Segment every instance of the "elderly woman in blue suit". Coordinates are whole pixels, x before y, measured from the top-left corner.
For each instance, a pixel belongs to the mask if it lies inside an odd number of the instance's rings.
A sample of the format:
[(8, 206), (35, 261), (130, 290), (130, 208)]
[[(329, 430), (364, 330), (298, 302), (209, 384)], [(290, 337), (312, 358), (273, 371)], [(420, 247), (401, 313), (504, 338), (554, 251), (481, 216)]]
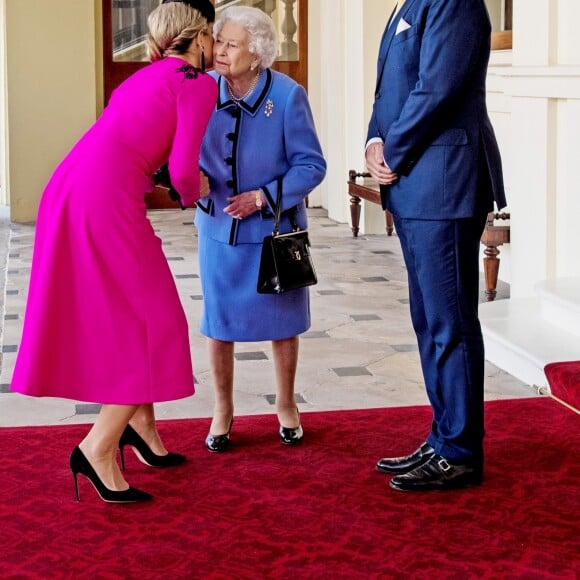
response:
[(262, 241), (273, 230), (273, 214), (280, 177), (282, 185), (282, 209), (281, 232), (291, 231), (291, 213), (301, 228), (307, 228), (305, 197), (324, 179), (326, 168), (305, 90), (290, 78), (269, 68), (276, 57), (275, 31), (271, 19), (259, 9), (243, 6), (225, 9), (214, 26), (214, 68), (219, 87), (218, 102), (203, 143), (200, 166), (209, 178), (210, 194), (199, 202), (195, 222), (199, 235), (200, 274), (204, 299), (201, 332), (208, 337), (209, 358), (215, 393), (214, 415), (206, 441), (207, 449), (214, 452), (226, 451), (229, 445), (234, 413), (234, 343), (270, 340), (272, 344), (277, 385), (276, 407), (279, 423), (279, 435), (283, 444), (297, 444), (302, 438), (303, 432), (294, 395), (294, 386), (299, 346), (298, 336), (310, 327), (309, 290), (300, 289), (277, 295), (257, 293), (257, 280)]

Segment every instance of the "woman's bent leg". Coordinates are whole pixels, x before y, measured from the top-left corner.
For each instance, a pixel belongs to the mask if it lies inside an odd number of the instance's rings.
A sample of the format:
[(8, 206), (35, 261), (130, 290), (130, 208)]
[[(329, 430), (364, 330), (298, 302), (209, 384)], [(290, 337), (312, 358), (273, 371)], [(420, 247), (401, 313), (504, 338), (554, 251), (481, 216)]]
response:
[(142, 404), (138, 406), (136, 411), (131, 419), (130, 423), (133, 428), (145, 442), (154, 454), (159, 455), (166, 455), (168, 452), (163, 443), (158, 433), (157, 428), (153, 404)]
[(109, 489), (115, 491), (127, 490), (129, 486), (123, 476), (116, 459), (116, 453), (121, 435), (137, 409), (139, 405), (118, 405), (104, 404), (93, 426), (87, 435), (78, 446), (105, 486)]

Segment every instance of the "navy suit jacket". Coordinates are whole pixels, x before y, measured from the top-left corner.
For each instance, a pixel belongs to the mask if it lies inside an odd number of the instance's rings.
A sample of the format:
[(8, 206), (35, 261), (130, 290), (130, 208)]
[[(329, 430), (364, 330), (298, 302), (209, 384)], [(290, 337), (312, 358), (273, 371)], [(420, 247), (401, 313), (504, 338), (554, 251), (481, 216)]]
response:
[(388, 24), (381, 42), (378, 63), (378, 74), (374, 106), (367, 138), (380, 137), (384, 143), (384, 157), (388, 166), (401, 177), (394, 185), (382, 188), (384, 207), (404, 218), (429, 219), (451, 219), (471, 217), (484, 210), (492, 211), (494, 199), (499, 210), (506, 205), (500, 154), (486, 108), (486, 77), (490, 51), (491, 27), (484, 0), (407, 0), (400, 11)]

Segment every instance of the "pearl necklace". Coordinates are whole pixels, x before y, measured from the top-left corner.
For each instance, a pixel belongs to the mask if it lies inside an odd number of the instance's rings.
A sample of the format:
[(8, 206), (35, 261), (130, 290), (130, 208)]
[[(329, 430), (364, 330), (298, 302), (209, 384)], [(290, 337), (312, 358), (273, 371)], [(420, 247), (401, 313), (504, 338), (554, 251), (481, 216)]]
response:
[(229, 95), (232, 100), (237, 103), (245, 99), (249, 96), (256, 86), (260, 78), (261, 74), (261, 70), (259, 70), (258, 73), (253, 80), (249, 89), (244, 95), (240, 97), (236, 97), (233, 92), (232, 88), (229, 82), (227, 82)]

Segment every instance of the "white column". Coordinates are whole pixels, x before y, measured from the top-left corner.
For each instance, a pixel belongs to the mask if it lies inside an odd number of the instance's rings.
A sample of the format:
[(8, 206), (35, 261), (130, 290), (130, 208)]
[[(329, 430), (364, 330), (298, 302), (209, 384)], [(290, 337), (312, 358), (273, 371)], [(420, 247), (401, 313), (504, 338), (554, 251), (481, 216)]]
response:
[(580, 215), (580, 95), (575, 99), (569, 99), (561, 101), (558, 107), (558, 118), (557, 129), (558, 141), (556, 149), (559, 152), (556, 165), (557, 184), (556, 191), (555, 208), (556, 218), (554, 224), (555, 247), (551, 262), (556, 277), (580, 276), (580, 228), (577, 221)]
[[(362, 56), (363, 62), (361, 82), (362, 90), (359, 94), (360, 103), (355, 105), (361, 108), (362, 136), (361, 142), (356, 144), (357, 148), (352, 154), (352, 163), (361, 163), (356, 168), (361, 171), (365, 169), (364, 162), (364, 152), (363, 148), (365, 143), (369, 120), (372, 113), (377, 76), (377, 62), (380, 43), (389, 16), (395, 4), (395, 0), (388, 2), (381, 0), (365, 0), (364, 4), (362, 37), (359, 41), (363, 47)], [(361, 234), (385, 234), (385, 214), (380, 206), (363, 200), (361, 216)], [(353, 3), (360, 4), (356, 0)]]
[(554, 51), (553, 46), (555, 42), (554, 36), (551, 32), (551, 27), (555, 25), (555, 12), (557, 0), (513, 0), (513, 32), (514, 66), (545, 66), (550, 64), (551, 55)]
[[(350, 222), (349, 201), (347, 183), (349, 169), (364, 170), (364, 147), (368, 122), (371, 114), (376, 78), (376, 65), (380, 39), (390, 11), (396, 0), (318, 0), (309, 4), (309, 94), (323, 148), (328, 164), (327, 178), (311, 197), (314, 206), (321, 204), (328, 209), (330, 218), (343, 222)], [(379, 206), (363, 202), (365, 206), (361, 219), (361, 230), (365, 233), (383, 233), (385, 229), (384, 215)]]
[(553, 267), (548, 258), (555, 245), (555, 216), (553, 200), (555, 185), (555, 105), (554, 101), (545, 98), (513, 97), (512, 110), (512, 138), (514, 145), (512, 152), (512, 193), (509, 204), (513, 218), (511, 224), (511, 297), (527, 296), (533, 293), (533, 287), (535, 283), (551, 276)]
[(340, 192), (344, 191), (342, 175), (342, 169), (345, 165), (343, 144), (345, 139), (344, 120), (345, 113), (343, 84), (345, 65), (340, 41), (342, 28), (343, 0), (317, 0), (317, 2), (309, 2), (309, 94), (323, 151), (328, 165), (327, 177), (311, 198), (312, 205), (321, 205), (329, 210), (329, 214), (335, 219), (344, 220), (335, 216), (341, 216), (340, 206)]
[(578, 40), (578, 29), (580, 22), (580, 2), (577, 0), (558, 0), (557, 25), (557, 32), (556, 36), (557, 44), (558, 63), (564, 65), (580, 65), (580, 43)]

